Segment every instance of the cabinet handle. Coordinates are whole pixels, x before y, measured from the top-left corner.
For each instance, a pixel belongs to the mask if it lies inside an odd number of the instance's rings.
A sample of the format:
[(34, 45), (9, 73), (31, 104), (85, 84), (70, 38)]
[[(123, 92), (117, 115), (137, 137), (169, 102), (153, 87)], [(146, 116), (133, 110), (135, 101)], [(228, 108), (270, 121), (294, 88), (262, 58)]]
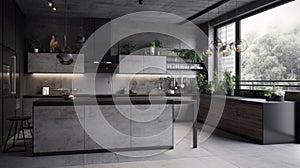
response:
[(14, 95), (16, 94), (16, 67), (17, 69), (16, 64), (16, 56), (12, 56), (11, 59), (12, 63), (11, 61), (12, 65), (12, 85), (11, 94)]

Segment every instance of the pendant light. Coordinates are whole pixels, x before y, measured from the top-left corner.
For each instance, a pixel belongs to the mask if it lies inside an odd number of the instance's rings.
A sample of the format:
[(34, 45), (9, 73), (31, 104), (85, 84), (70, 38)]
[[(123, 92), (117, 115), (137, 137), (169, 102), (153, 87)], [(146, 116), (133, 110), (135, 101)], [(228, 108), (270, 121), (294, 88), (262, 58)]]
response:
[[(217, 36), (217, 38), (216, 36), (213, 44), (216, 50), (217, 48), (218, 52), (223, 46), (223, 43), (221, 39)], [(218, 21), (219, 19), (219, 12), (220, 14), (219, 10), (219, 6), (218, 9)], [(219, 28), (219, 24), (217, 29), (218, 31)]]
[[(240, 53), (246, 51), (248, 47), (248, 45), (246, 41), (247, 40), (241, 39), (238, 40), (230, 43), (230, 48), (236, 52)], [(237, 0), (236, 1), (236, 10), (235, 8), (236, 12), (236, 17), (235, 15), (236, 19), (236, 23), (238, 21), (237, 18), (237, 13), (238, 15), (237, 8)]]
[[(227, 56), (231, 55), (232, 49), (228, 42), (227, 35), (228, 31), (227, 30), (228, 25), (224, 26), (225, 28), (225, 42), (221, 43), (223, 44), (219, 50), (219, 55), (223, 57), (227, 57)], [(222, 34), (222, 30), (221, 28), (221, 32)]]
[[(213, 41), (209, 43), (207, 49), (204, 49), (202, 53), (204, 56), (208, 57), (213, 55), (213, 49), (214, 51), (213, 45)], [(209, 12), (207, 12), (207, 29), (209, 33), (209, 25), (210, 27), (209, 20)], [(209, 0), (207, 0), (207, 9), (209, 6)]]
[(69, 64), (73, 63), (73, 55), (71, 53), (67, 53), (66, 49), (67, 47), (67, 0), (65, 0), (65, 31), (64, 40), (63, 53), (59, 53), (57, 56), (57, 58), (61, 64), (65, 65), (69, 65)]
[(231, 55), (232, 49), (230, 45), (228, 44), (227, 39), (227, 24), (225, 27), (225, 41), (219, 51), (220, 56), (226, 57), (230, 55)]

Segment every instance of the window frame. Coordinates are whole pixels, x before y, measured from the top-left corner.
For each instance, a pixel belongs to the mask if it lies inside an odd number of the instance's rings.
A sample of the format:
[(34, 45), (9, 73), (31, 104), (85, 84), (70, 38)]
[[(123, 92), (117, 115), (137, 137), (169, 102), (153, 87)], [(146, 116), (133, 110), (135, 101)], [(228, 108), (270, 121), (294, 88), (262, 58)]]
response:
[[(264, 12), (286, 4), (290, 2), (293, 2), (295, 0), (282, 0), (272, 4), (256, 9), (244, 14), (239, 15), (234, 18), (229, 19), (225, 21), (222, 21), (214, 25), (213, 26), (213, 39), (214, 39), (219, 36), (218, 35), (218, 28), (225, 26), (231, 23), (235, 23), (235, 35), (236, 39), (235, 40), (237, 41), (241, 39), (241, 20), (245, 19), (250, 17)], [(243, 91), (247, 89), (241, 89), (242, 83), (246, 81), (241, 80), (241, 53), (236, 52), (235, 62), (235, 66), (236, 82), (235, 84), (236, 92), (239, 93), (239, 91)], [(277, 85), (275, 86), (291, 87), (299, 87), (300, 89), (300, 85), (293, 85), (275, 84), (278, 83), (283, 83), (290, 82), (290, 80), (270, 80), (268, 81), (256, 80), (252, 82), (269, 82), (271, 87), (272, 86)], [(218, 65), (218, 59), (214, 59), (214, 65)], [(300, 81), (300, 80), (296, 80), (292, 82), (299, 83)], [(250, 85), (254, 88), (256, 86), (260, 86), (258, 85)], [(218, 69), (218, 67), (214, 67), (214, 69)], [(216, 52), (214, 55), (217, 56)], [(251, 90), (255, 91), (255, 89)]]

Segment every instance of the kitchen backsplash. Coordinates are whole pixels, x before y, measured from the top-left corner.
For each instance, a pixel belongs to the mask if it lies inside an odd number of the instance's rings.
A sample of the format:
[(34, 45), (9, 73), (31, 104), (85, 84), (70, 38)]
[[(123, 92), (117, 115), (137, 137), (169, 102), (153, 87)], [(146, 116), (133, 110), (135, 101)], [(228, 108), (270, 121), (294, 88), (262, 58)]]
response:
[[(168, 89), (169, 79), (163, 78), (159, 75), (146, 75), (112, 74), (99, 73), (97, 74), (78, 74), (74, 75), (70, 74), (27, 74), (25, 77), (26, 83), (25, 88), (26, 92), (25, 95), (41, 94), (42, 86), (46, 83), (50, 88), (50, 95), (55, 95), (62, 94), (64, 93), (52, 90), (58, 88), (75, 88), (79, 90), (75, 93), (77, 94), (128, 94), (130, 90), (139, 94), (160, 94), (164, 92)], [(177, 79), (178, 83), (183, 85), (186, 88), (194, 83), (189, 80), (183, 82), (182, 79)], [(75, 82), (72, 83), (73, 78)]]

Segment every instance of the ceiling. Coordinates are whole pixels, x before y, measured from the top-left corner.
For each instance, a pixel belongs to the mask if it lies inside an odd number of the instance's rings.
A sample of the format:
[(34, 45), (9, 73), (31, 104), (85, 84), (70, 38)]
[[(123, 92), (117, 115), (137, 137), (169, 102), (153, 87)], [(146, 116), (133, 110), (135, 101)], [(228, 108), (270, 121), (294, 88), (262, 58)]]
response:
[[(76, 17), (108, 18), (112, 19), (126, 14), (143, 11), (159, 11), (171, 13), (178, 15), (182, 17), (187, 18), (208, 7), (222, 0), (143, 0), (143, 5), (139, 5), (138, 0), (67, 0), (67, 5), (69, 16)], [(52, 11), (47, 5), (47, 0), (15, 0), (26, 16), (36, 15), (49, 16), (64, 16), (65, 6), (65, 0), (52, 0), (55, 4), (57, 8), (57, 11)], [(229, 12), (247, 4), (259, 0), (232, 0), (219, 7), (209, 12), (209, 15), (205, 14), (193, 20), (193, 23), (200, 24)]]

